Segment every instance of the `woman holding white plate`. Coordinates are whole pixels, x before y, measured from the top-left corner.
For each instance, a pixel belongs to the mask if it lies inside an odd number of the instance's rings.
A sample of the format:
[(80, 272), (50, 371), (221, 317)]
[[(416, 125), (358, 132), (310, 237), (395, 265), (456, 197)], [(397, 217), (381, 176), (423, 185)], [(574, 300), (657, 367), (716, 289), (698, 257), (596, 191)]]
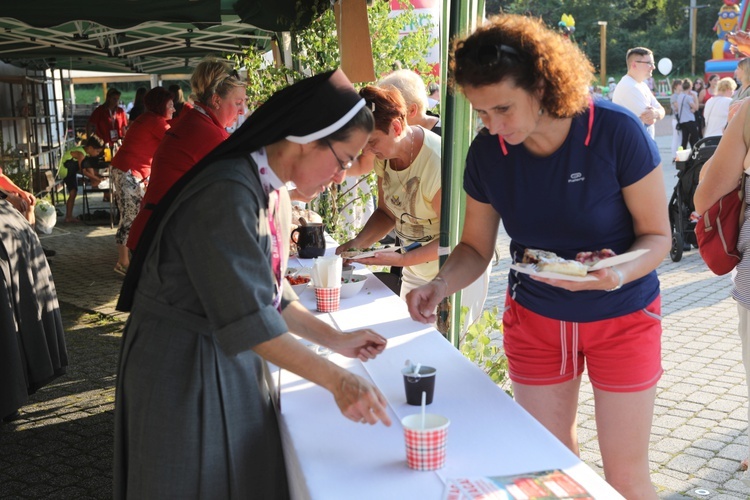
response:
[(468, 37), (455, 41), (450, 62), (451, 77), (486, 125), (473, 141), (467, 157), (463, 186), (467, 194), (465, 223), (461, 240), (433, 281), (411, 292), (406, 299), (412, 319), (426, 323), (434, 322), (434, 308), (444, 297), (468, 285), (483, 272), (493, 255), (500, 220), (511, 238), (510, 255), (519, 263), (526, 249), (546, 250), (570, 260), (579, 252), (610, 249), (619, 254), (642, 249), (648, 252), (630, 261), (588, 273), (594, 280), (576, 281), (543, 278), (510, 271), (503, 325), (503, 340), (516, 400), (574, 453), (578, 453), (576, 424), (580, 384), (585, 365), (593, 387), (598, 437), (606, 480), (627, 499), (657, 499), (649, 474), (648, 449), (657, 383), (661, 375), (661, 321), (659, 282), (655, 270), (669, 251), (671, 240), (661, 162), (656, 145), (635, 115), (606, 100), (591, 100), (586, 88), (593, 79), (593, 67), (579, 48), (537, 20), (526, 16), (504, 15), (494, 17)]

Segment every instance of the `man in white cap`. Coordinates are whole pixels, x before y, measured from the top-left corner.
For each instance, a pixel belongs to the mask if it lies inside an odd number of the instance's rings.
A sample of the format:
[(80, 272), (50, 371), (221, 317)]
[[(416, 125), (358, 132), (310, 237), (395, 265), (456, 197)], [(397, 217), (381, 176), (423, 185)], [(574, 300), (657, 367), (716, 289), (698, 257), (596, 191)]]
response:
[(612, 95), (612, 101), (632, 111), (643, 123), (651, 137), (655, 138), (655, 122), (665, 117), (665, 111), (645, 82), (651, 76), (655, 65), (652, 50), (642, 47), (637, 47), (628, 50), (626, 57), (628, 72), (617, 85)]

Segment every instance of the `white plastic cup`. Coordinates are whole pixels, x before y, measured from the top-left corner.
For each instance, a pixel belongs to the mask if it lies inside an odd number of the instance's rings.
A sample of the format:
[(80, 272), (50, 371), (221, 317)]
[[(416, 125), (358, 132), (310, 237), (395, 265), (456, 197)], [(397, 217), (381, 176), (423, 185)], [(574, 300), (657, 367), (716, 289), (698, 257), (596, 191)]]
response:
[(677, 161), (679, 161), (683, 162), (688, 160), (692, 151), (691, 149), (687, 149), (685, 150), (681, 150), (676, 152), (676, 157)]

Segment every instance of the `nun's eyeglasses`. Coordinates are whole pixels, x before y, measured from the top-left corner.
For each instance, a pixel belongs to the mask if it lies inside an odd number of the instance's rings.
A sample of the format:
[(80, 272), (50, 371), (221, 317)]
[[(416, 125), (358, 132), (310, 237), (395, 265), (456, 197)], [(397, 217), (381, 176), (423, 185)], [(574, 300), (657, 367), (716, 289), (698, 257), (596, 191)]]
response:
[(486, 44), (481, 46), (480, 46), (477, 52), (477, 61), (482, 65), (493, 65), (499, 63), (503, 57), (513, 57), (520, 60), (521, 54), (514, 48), (504, 44)]
[(345, 171), (350, 169), (353, 165), (353, 160), (347, 161), (348, 162), (343, 162), (337, 155), (329, 141), (325, 140), (324, 141), (329, 148), (332, 153), (339, 164), (341, 169)]

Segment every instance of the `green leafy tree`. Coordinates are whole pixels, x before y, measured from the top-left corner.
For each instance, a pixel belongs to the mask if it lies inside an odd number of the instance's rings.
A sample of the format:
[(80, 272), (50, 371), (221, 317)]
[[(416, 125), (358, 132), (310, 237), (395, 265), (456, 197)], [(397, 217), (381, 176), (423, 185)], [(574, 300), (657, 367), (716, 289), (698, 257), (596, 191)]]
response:
[[(548, 26), (556, 27), (563, 12), (572, 15), (576, 22), (575, 40), (598, 69), (600, 65), (600, 32), (599, 21), (607, 21), (607, 74), (622, 74), (626, 73), (625, 54), (628, 49), (637, 46), (644, 46), (653, 50), (657, 60), (666, 57), (672, 60), (674, 68), (672, 74), (689, 75), (691, 68), (691, 54), (690, 31), (687, 0), (613, 0), (606, 2), (590, 0), (499, 0), (486, 0), (486, 11), (488, 15), (504, 12), (541, 17)], [(699, 3), (703, 6), (697, 12), (696, 72), (702, 76), (704, 61), (712, 58), (711, 45), (717, 38), (713, 29), (723, 0), (707, 0)]]
[[(502, 325), (497, 306), (489, 310), (484, 310), (481, 316), (469, 327), (460, 341), (460, 350), (462, 354), (485, 372), (491, 379), (511, 396), (513, 395), (511, 383), (507, 374), (508, 368), (508, 361), (503, 351), (497, 344), (497, 340), (502, 334)], [(463, 307), (461, 313), (462, 323), (469, 308)]]
[[(262, 103), (277, 90), (307, 76), (334, 69), (340, 66), (340, 54), (333, 10), (327, 9), (305, 29), (291, 32), (294, 59), (292, 68), (269, 66), (262, 53), (253, 46), (232, 58), (237, 66), (247, 68), (248, 76), (248, 95), (252, 103)], [(431, 18), (427, 15), (416, 13), (411, 5), (403, 0), (401, 13), (397, 16), (391, 16), (389, 2), (378, 0), (368, 10), (368, 15), (376, 79), (399, 66), (410, 68), (426, 75), (426, 84), (433, 80), (429, 74), (431, 67), (426, 61), (427, 53), (437, 40), (430, 38)], [(414, 28), (407, 35), (400, 37), (406, 27)]]
[[(269, 66), (262, 53), (252, 46), (242, 54), (232, 57), (236, 66), (246, 68), (248, 76), (248, 94), (250, 102), (256, 104), (262, 103), (276, 91), (307, 76), (334, 69), (340, 66), (340, 55), (333, 9), (327, 9), (305, 29), (291, 32), (294, 60), (291, 68)], [(368, 9), (368, 15), (376, 79), (398, 67), (411, 68), (425, 76), (425, 85), (434, 79), (430, 74), (431, 66), (425, 61), (430, 48), (438, 42), (430, 37), (432, 26), (430, 16), (416, 13), (411, 5), (404, 0), (401, 5), (401, 13), (397, 16), (391, 16), (390, 5), (388, 1), (378, 0)], [(357, 188), (347, 191), (341, 190), (339, 186), (335, 186), (318, 198), (313, 205), (323, 219), (330, 234), (336, 239), (342, 241), (352, 234), (352, 229), (341, 224), (341, 214), (353, 210), (353, 204), (364, 203), (369, 195), (360, 196)], [(376, 192), (376, 177), (372, 172), (367, 179), (372, 192)], [(400, 36), (406, 30), (406, 35)]]

